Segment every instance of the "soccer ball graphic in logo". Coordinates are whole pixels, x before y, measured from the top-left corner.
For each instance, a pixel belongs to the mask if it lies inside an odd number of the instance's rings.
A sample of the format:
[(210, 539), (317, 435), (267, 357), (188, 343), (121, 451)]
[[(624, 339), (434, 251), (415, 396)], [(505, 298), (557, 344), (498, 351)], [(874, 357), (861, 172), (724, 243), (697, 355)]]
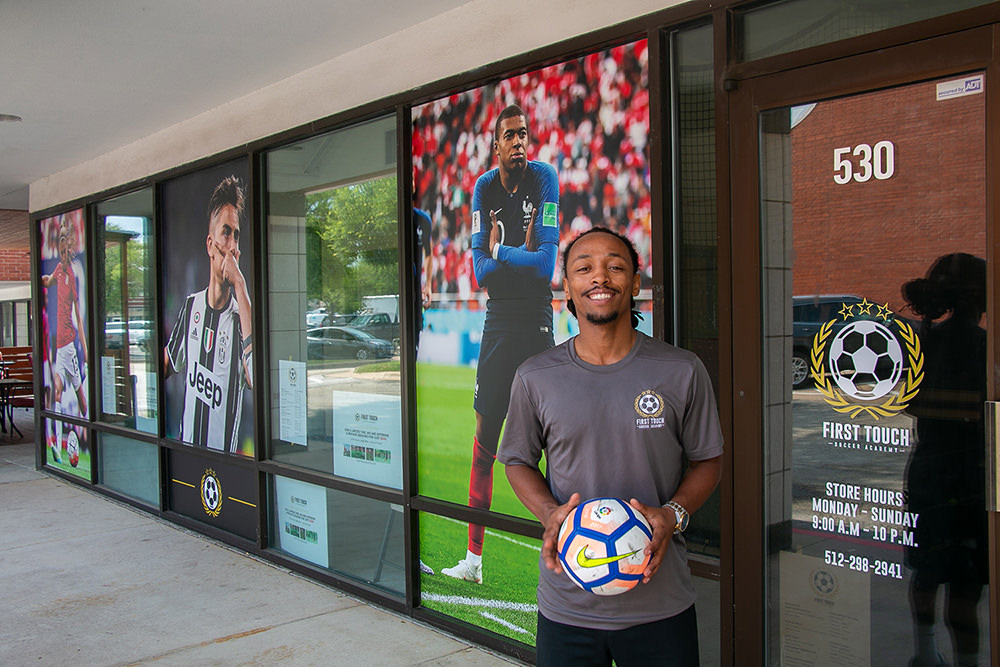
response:
[(652, 393), (645, 393), (639, 398), (638, 407), (642, 414), (649, 415), (653, 415), (659, 413), (661, 409), (661, 403), (657, 395)]
[(875, 400), (888, 394), (900, 379), (903, 367), (903, 353), (898, 341), (888, 328), (877, 322), (869, 320), (858, 320), (843, 328), (832, 341), (829, 354), (830, 371), (839, 389), (852, 398), (866, 400)]
[(66, 444), (66, 450), (68, 454), (69, 460), (72, 467), (77, 467), (79, 462), (80, 454), (80, 448), (78, 436), (75, 431), (70, 430), (67, 437)]
[(599, 595), (616, 595), (628, 591), (641, 581), (650, 557), (643, 553), (652, 536), (652, 530), (642, 514), (622, 500), (614, 498), (598, 498), (581, 503), (567, 517), (560, 528), (557, 545), (558, 554), (564, 571), (581, 588)]
[(221, 509), (222, 499), (221, 485), (214, 471), (208, 468), (203, 476), (201, 483), (201, 497), (204, 508), (207, 514), (214, 517), (218, 515)]

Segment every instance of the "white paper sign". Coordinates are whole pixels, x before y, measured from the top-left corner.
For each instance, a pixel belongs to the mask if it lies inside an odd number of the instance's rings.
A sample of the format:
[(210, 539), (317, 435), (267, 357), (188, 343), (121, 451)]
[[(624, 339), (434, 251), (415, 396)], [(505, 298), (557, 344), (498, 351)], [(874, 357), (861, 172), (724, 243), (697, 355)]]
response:
[(116, 414), (117, 410), (115, 375), (115, 361), (114, 357), (102, 356), (101, 361), (102, 395), (102, 410), (104, 414)]
[(306, 446), (307, 398), (307, 378), (305, 362), (279, 360), (279, 382), (280, 416), (279, 435), (280, 439), (294, 444)]
[(866, 667), (870, 666), (870, 617), (871, 595), (869, 574), (826, 565), (822, 559), (782, 550), (780, 554), (780, 583), (781, 597), (780, 622), (781, 664), (797, 667), (811, 665), (847, 665)]
[(325, 568), (329, 566), (327, 510), (327, 494), (325, 488), (297, 480), (275, 476), (275, 499), (278, 517), (279, 548), (292, 555)]
[(402, 489), (401, 432), (400, 399), (395, 396), (339, 391), (333, 391), (333, 440), (334, 474), (395, 489)]

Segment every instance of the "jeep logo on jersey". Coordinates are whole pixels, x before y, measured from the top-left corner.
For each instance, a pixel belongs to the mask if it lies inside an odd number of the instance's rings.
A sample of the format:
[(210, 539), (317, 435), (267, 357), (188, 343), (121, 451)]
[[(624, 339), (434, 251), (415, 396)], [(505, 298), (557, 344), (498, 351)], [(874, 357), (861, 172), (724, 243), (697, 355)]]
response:
[(223, 398), (223, 389), (215, 380), (212, 374), (200, 364), (196, 363), (190, 369), (187, 379), (189, 387), (196, 395), (200, 400), (213, 409), (217, 409), (221, 405)]

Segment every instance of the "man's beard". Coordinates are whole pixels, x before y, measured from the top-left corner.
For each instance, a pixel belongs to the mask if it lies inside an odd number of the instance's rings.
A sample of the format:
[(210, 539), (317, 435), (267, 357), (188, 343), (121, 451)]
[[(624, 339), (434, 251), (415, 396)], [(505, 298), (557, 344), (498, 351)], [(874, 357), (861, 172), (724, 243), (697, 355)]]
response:
[(589, 323), (596, 325), (604, 325), (609, 324), (617, 320), (620, 314), (619, 311), (613, 311), (602, 315), (594, 313), (587, 313), (586, 318)]

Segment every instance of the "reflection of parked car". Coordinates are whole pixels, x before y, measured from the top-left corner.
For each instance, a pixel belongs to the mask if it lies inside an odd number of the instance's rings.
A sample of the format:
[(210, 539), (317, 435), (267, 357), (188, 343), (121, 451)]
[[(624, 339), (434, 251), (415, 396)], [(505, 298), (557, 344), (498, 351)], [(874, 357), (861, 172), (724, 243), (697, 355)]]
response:
[[(133, 320), (128, 322), (128, 335), (129, 345), (133, 346), (146, 347), (152, 343), (152, 331), (150, 322), (142, 320)], [(105, 333), (105, 347), (110, 350), (121, 349), (123, 344), (125, 331), (125, 322), (118, 320), (106, 322)]]
[(810, 381), (810, 351), (814, 337), (822, 325), (832, 320), (838, 320), (834, 327), (835, 332), (847, 325), (840, 317), (839, 312), (844, 304), (863, 303), (863, 298), (852, 295), (809, 295), (809, 296), (793, 296), (793, 330), (792, 383), (796, 389), (808, 386)]
[(399, 322), (394, 320), (388, 313), (382, 312), (377, 312), (358, 315), (350, 323), (350, 327), (364, 331), (380, 339), (392, 343), (394, 350), (398, 352), (400, 339), (399, 328)]
[(392, 343), (377, 338), (367, 332), (350, 327), (340, 327), (332, 326), (312, 329), (307, 332), (307, 354), (310, 359), (336, 359), (355, 358), (361, 360), (372, 358), (387, 358), (393, 356), (393, 347)]

